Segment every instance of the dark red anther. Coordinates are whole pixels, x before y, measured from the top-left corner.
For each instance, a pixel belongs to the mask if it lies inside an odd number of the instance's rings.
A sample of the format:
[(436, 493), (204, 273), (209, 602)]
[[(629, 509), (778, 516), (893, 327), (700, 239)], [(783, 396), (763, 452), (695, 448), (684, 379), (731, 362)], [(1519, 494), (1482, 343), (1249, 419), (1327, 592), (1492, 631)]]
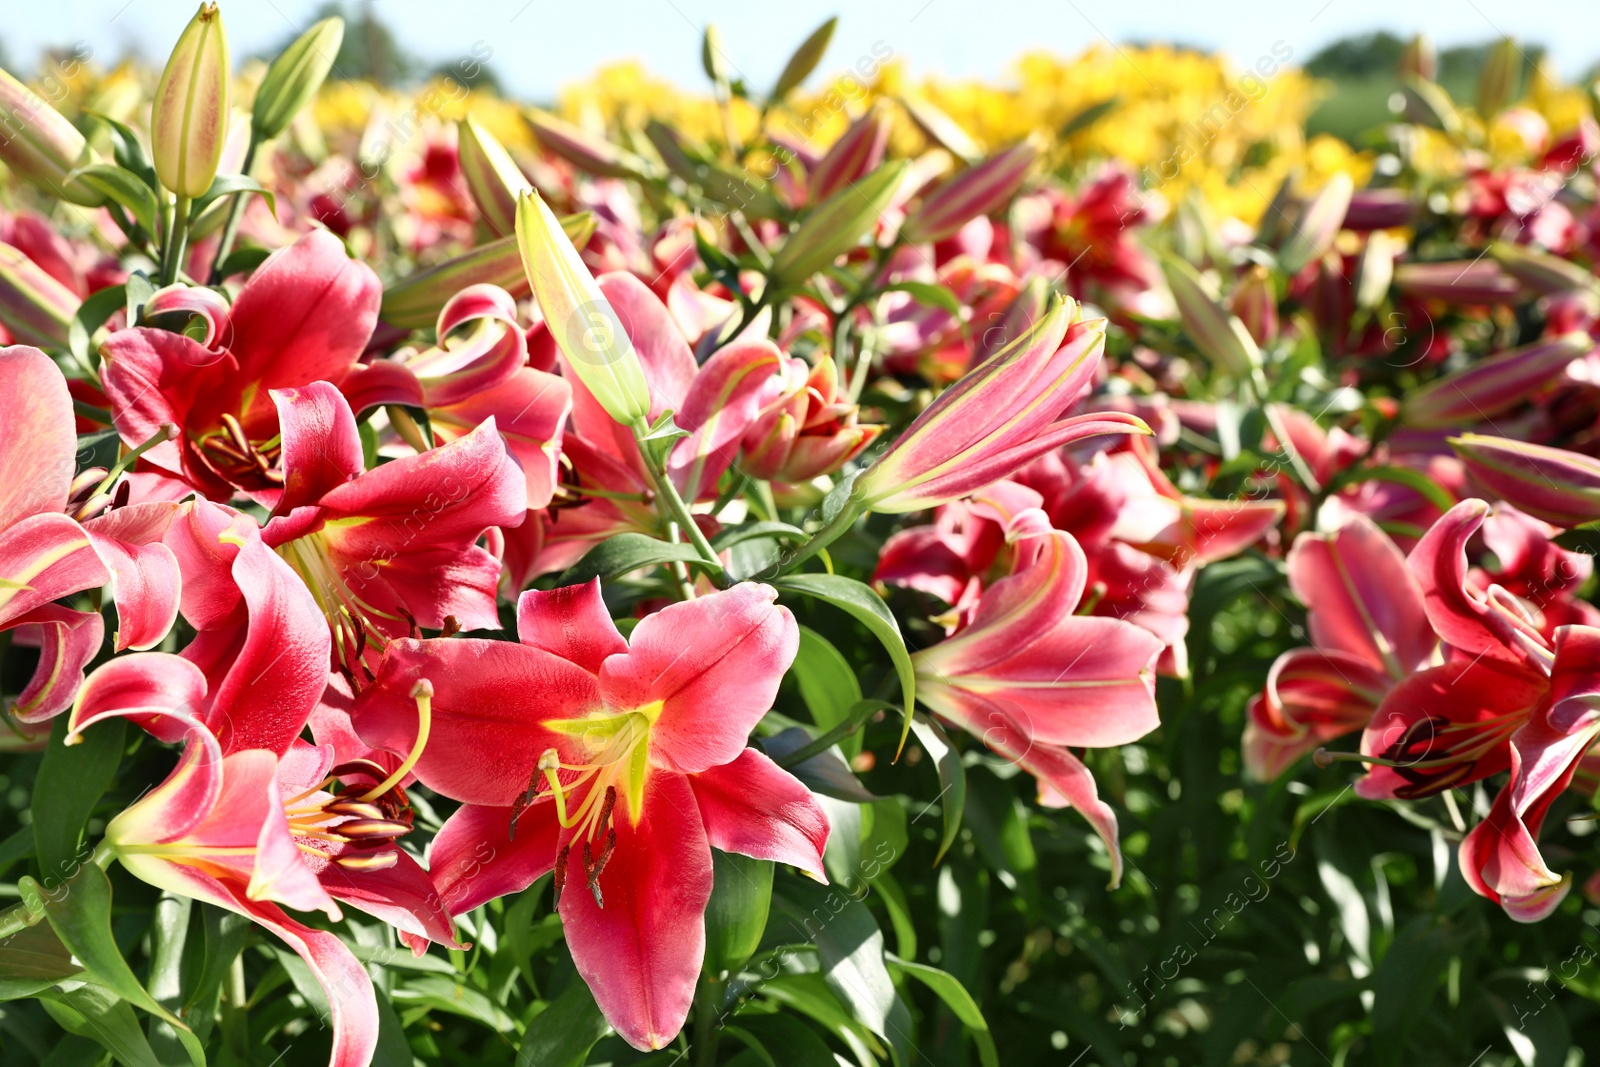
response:
[(448, 638), (453, 636), (461, 630), (461, 626), (459, 620), (453, 615), (447, 615), (444, 620), (444, 624), (441, 630), (440, 638)]
[(598, 881), (601, 864), (597, 862), (592, 852), (590, 843), (586, 840), (583, 845), (582, 854), (587, 886), (595, 900), (597, 907), (603, 909), (604, 905), (602, 893)]
[(113, 498), (109, 509), (113, 510), (126, 506), (131, 494), (131, 481), (125, 478), (119, 482), (113, 493)]
[(553, 896), (552, 907), (558, 907), (566, 880), (566, 869), (569, 856), (570, 845), (562, 847), (558, 854), (554, 868), (553, 887)]
[(603, 829), (609, 827), (616, 800), (616, 788), (608, 785), (599, 818), (598, 828)]
[(535, 801), (540, 786), (544, 780), (543, 772), (537, 765), (531, 774), (527, 789), (514, 800), (508, 833), (508, 840), (514, 840), (517, 823), (521, 815)]

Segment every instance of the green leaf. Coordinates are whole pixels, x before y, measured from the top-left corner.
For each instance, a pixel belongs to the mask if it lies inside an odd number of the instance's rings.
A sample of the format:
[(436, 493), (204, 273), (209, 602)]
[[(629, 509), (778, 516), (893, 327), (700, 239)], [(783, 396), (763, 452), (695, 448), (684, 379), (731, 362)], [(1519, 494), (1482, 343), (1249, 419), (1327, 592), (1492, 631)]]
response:
[(1120, 103), (1120, 97), (1114, 95), (1080, 109), (1059, 130), (1059, 138), (1066, 139), (1096, 123)]
[(559, 996), (528, 1025), (518, 1052), (518, 1064), (538, 1064), (542, 1067), (580, 1067), (587, 1060), (590, 1049), (611, 1030), (595, 1003), (591, 992), (581, 978), (574, 976)]
[(1421, 471), (1413, 469), (1393, 466), (1379, 466), (1355, 470), (1343, 484), (1351, 485), (1370, 480), (1383, 481), (1401, 485), (1414, 490), (1443, 512), (1454, 506), (1454, 500), (1448, 492), (1434, 480)]
[(803, 573), (791, 575), (775, 580), (774, 585), (781, 591), (798, 593), (822, 600), (848, 613), (864, 624), (888, 651), (901, 684), (904, 714), (904, 723), (899, 744), (902, 749), (911, 729), (916, 687), (914, 668), (896, 620), (877, 593), (863, 582), (839, 575)]
[(23, 878), (18, 888), (30, 912), (45, 914), (56, 934), (97, 984), (129, 1003), (171, 1024), (194, 1064), (204, 1067), (205, 1059), (203, 1048), (188, 1026), (149, 994), (130, 968), (117, 945), (111, 929), (112, 889), (105, 872), (93, 862), (84, 862), (66, 883), (46, 889), (31, 878)]
[(883, 871), (867, 880), (879, 894), (879, 898), (889, 915), (896, 937), (897, 955), (911, 960), (917, 953), (918, 941), (914, 922), (904, 889), (889, 871)]
[(663, 541), (638, 532), (628, 532), (615, 535), (599, 543), (557, 579), (557, 585), (563, 586), (583, 583), (597, 577), (605, 581), (612, 581), (629, 572), (640, 568), (674, 562), (698, 565), (710, 569), (710, 564), (700, 557), (696, 549), (690, 544)]
[(1376, 1062), (1385, 1065), (1411, 1062), (1406, 1055), (1407, 1038), (1418, 1023), (1428, 1015), (1428, 1009), (1445, 974), (1450, 959), (1458, 950), (1459, 937), (1427, 916), (1419, 916), (1402, 929), (1376, 969), (1374, 976), (1374, 998), (1371, 1015)]
[(741, 1017), (742, 1027), (726, 1027), (730, 1036), (740, 1029), (739, 1039), (745, 1042), (749, 1051), (740, 1054), (730, 1061), (728, 1067), (743, 1063), (748, 1067), (758, 1064), (774, 1067), (838, 1067), (838, 1062), (820, 1037), (807, 1025), (791, 1015), (781, 1014), (758, 1016), (752, 1014)]
[(712, 894), (705, 912), (706, 944), (703, 969), (707, 975), (717, 978), (744, 965), (758, 948), (768, 920), (774, 873), (774, 862), (714, 849), (712, 853), (714, 878)]
[(998, 1067), (999, 1059), (988, 1025), (976, 1003), (966, 988), (950, 974), (931, 966), (907, 961), (889, 954), (888, 959), (891, 969), (920, 981), (938, 996), (971, 1032), (978, 1047), (980, 1060), (985, 1067)]
[[(863, 698), (853, 669), (841, 653), (825, 637), (802, 625), (798, 652), (792, 667), (803, 699), (815, 723), (824, 732), (849, 718), (852, 710)], [(847, 758), (860, 754), (862, 744), (862, 733), (858, 731), (840, 739), (838, 745)]]
[[(105, 114), (90, 111), (86, 113), (91, 120), (106, 127), (113, 143), (113, 157), (119, 166), (133, 173), (144, 184), (152, 190), (157, 187), (158, 181), (153, 164), (137, 134), (125, 124)], [(151, 226), (150, 232), (153, 237), (156, 230)]]
[(0, 940), (0, 1001), (31, 997), (65, 979), (81, 974), (81, 968), (73, 961), (71, 953), (47, 923), (27, 927)]
[(190, 220), (196, 220), (210, 206), (222, 198), (233, 194), (246, 195), (254, 194), (261, 195), (267, 202), (270, 211), (276, 216), (276, 198), (274, 193), (252, 177), (240, 174), (217, 174), (207, 191), (193, 202), (190, 209)]
[(124, 309), (126, 297), (126, 285), (118, 284), (98, 291), (83, 301), (68, 326), (68, 345), (71, 352), (86, 365), (90, 362), (92, 335), (119, 310)]
[(936, 763), (941, 789), (934, 801), (940, 804), (943, 817), (943, 832), (940, 846), (935, 858), (935, 865), (942, 860), (959, 833), (966, 801), (967, 787), (965, 771), (960, 752), (954, 747), (946, 733), (931, 717), (919, 712), (915, 714), (911, 727), (923, 747)]
[(913, 281), (899, 281), (882, 287), (881, 292), (904, 292), (911, 296), (917, 303), (947, 311), (959, 319), (963, 309), (963, 304), (953, 291), (945, 286), (933, 283)]
[(120, 166), (102, 163), (97, 163), (74, 170), (67, 175), (64, 183), (79, 181), (126, 208), (137, 222), (149, 233), (155, 234), (160, 207), (153, 190), (134, 173)]
[(129, 1067), (164, 1067), (141, 1030), (131, 1007), (108, 990), (86, 984), (70, 990), (58, 990), (41, 998), (41, 1004), (54, 1020), (69, 1032), (95, 1041), (111, 1052), (117, 1061)]
[(760, 993), (765, 997), (787, 1006), (821, 1024), (848, 1046), (859, 1064), (876, 1063), (874, 1054), (883, 1055), (883, 1049), (864, 1026), (854, 1018), (822, 976), (817, 974), (781, 974), (760, 985)]
[(818, 886), (795, 879), (786, 883), (781, 893), (774, 893), (774, 905), (800, 926), (806, 938), (816, 945), (822, 975), (828, 987), (854, 1017), (900, 1052), (902, 1064), (911, 1024), (909, 1013), (896, 992), (886, 966), (882, 933), (869, 909), (840, 888)]
[(123, 749), (124, 720), (113, 719), (91, 727), (81, 735), (81, 742), (69, 748), (63, 746), (69, 716), (56, 717), (33, 790), (33, 818), (35, 849), (43, 882), (49, 887), (71, 878), (78, 867), (87, 861), (91, 850), (79, 848), (83, 833), (92, 811), (114, 779)]

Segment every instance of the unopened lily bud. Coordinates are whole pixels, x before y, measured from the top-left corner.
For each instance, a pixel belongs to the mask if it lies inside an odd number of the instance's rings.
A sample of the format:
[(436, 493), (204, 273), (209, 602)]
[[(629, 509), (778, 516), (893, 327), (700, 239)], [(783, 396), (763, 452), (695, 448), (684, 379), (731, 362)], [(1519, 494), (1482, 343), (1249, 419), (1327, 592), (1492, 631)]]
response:
[(1419, 34), (1412, 37), (1407, 43), (1402, 51), (1398, 64), (1398, 73), (1401, 80), (1411, 77), (1432, 81), (1436, 80), (1438, 65), (1437, 52), (1432, 42), (1426, 35)]
[(1510, 103), (1519, 80), (1522, 61), (1522, 54), (1513, 40), (1506, 36), (1490, 48), (1480, 75), (1478, 91), (1478, 106), (1480, 114), (1486, 119), (1492, 117)]
[(69, 172), (94, 161), (92, 152), (77, 129), (47, 102), (6, 71), (0, 68), (0, 158), (13, 173), (50, 195), (83, 206), (98, 206), (105, 201), (104, 195), (81, 180), (66, 181)]
[(913, 122), (932, 143), (944, 149), (964, 163), (973, 164), (982, 159), (982, 150), (976, 142), (952, 117), (922, 96), (908, 93), (899, 100)]
[(798, 285), (856, 246), (873, 228), (897, 191), (907, 166), (903, 160), (882, 167), (853, 185), (840, 190), (817, 206), (796, 231), (791, 234), (775, 255), (770, 273), (772, 284), (779, 289)]
[(16, 248), (0, 242), (0, 322), (11, 334), (16, 343), (46, 348), (66, 347), (69, 327), (81, 303), (75, 294)]
[(1362, 189), (1352, 195), (1341, 229), (1361, 232), (1405, 226), (1411, 223), (1414, 211), (1411, 195), (1407, 191), (1399, 189)]
[(908, 217), (902, 229), (903, 239), (915, 243), (943, 240), (953, 235), (974, 218), (988, 214), (1008, 202), (1026, 177), (1039, 152), (1031, 141), (1025, 141), (943, 180)]
[(1592, 351), (1595, 342), (1584, 333), (1571, 333), (1498, 354), (1466, 369), (1437, 380), (1407, 396), (1400, 414), (1404, 425), (1420, 429), (1440, 429), (1476, 425), (1512, 409), (1557, 377), (1574, 361)]
[(1433, 81), (1420, 78), (1409, 78), (1404, 81), (1402, 87), (1404, 116), (1411, 122), (1457, 135), (1462, 131), (1462, 119), (1448, 93)]
[(648, 418), (651, 405), (650, 393), (638, 355), (622, 323), (557, 220), (537, 192), (528, 191), (519, 199), (516, 220), (516, 239), (526, 273), (549, 330), (574, 374), (615, 421), (628, 427)]
[(252, 111), (252, 125), (255, 136), (263, 141), (276, 137), (287, 127), (297, 113), (313, 98), (324, 82), (341, 48), (344, 32), (344, 21), (338, 17), (330, 17), (316, 23), (287, 47), (270, 64), (256, 93)]
[(1518, 280), (1493, 260), (1482, 259), (1474, 261), (1457, 261), (1401, 264), (1395, 269), (1394, 285), (1408, 295), (1426, 299), (1437, 299), (1459, 304), (1482, 305), (1512, 303), (1527, 295)]
[(1260, 345), (1268, 345), (1277, 339), (1279, 332), (1279, 313), (1277, 296), (1269, 270), (1261, 264), (1255, 264), (1246, 273), (1235, 290), (1231, 302), (1231, 308), (1254, 340)]
[(808, 193), (812, 201), (820, 201), (881, 166), (887, 146), (891, 123), (881, 108), (874, 108), (850, 126), (817, 163), (810, 176)]
[(830, 18), (810, 34), (791, 56), (769, 95), (769, 101), (781, 101), (791, 91), (804, 81), (820, 62), (830, 42), (838, 21), (837, 15)]
[(1334, 175), (1317, 195), (1306, 204), (1295, 225), (1291, 227), (1278, 252), (1279, 263), (1286, 273), (1293, 275), (1320, 258), (1331, 249), (1348, 210), (1353, 193), (1353, 182), (1349, 175), (1341, 172)]
[(1378, 307), (1386, 297), (1394, 277), (1395, 258), (1404, 250), (1404, 241), (1381, 230), (1369, 234), (1356, 263), (1354, 280), (1356, 308), (1369, 312)]
[(529, 109), (525, 117), (539, 141), (546, 149), (587, 173), (596, 176), (647, 179), (656, 171), (645, 159), (558, 117), (536, 109)]
[(230, 76), (228, 48), (221, 15), (215, 2), (203, 3), (180, 37), (169, 58), (157, 88), (152, 110), (151, 133), (155, 170), (162, 185), (180, 197), (195, 198), (205, 194), (216, 175), (225, 142), (229, 117), (228, 96)]
[(1245, 375), (1261, 364), (1261, 353), (1254, 338), (1241, 320), (1226, 309), (1206, 292), (1197, 273), (1190, 264), (1174, 256), (1165, 256), (1162, 261), (1162, 269), (1174, 298), (1184, 330), (1199, 351), (1221, 371), (1236, 376)]
[(1565, 528), (1600, 520), (1600, 459), (1570, 451), (1492, 436), (1466, 434), (1448, 441), (1473, 477), (1485, 487), (1523, 512)]
[(498, 236), (509, 236), (515, 232), (517, 200), (521, 193), (531, 188), (531, 184), (500, 142), (470, 116), (458, 123), (458, 152), (461, 169), (471, 195), (486, 225)]
[(1526, 287), (1542, 295), (1595, 289), (1598, 280), (1589, 271), (1569, 261), (1529, 247), (1497, 241), (1490, 249), (1490, 253), (1496, 262)]
[[(516, 238), (513, 234), (479, 246), (463, 254), (408, 276), (384, 291), (380, 316), (387, 324), (408, 329), (426, 329), (433, 326), (445, 305), (456, 295), (471, 286), (485, 284), (504, 289), (517, 299), (527, 296), (530, 290)], [(560, 218), (562, 230), (575, 246), (585, 246), (594, 232), (595, 220), (591, 212), (583, 212)]]

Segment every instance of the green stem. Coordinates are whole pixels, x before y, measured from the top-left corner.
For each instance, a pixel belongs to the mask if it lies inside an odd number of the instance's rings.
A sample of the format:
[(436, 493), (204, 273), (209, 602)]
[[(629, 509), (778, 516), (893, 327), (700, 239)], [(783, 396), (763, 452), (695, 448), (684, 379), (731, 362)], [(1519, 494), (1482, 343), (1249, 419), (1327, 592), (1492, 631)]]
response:
[(715, 1061), (720, 1028), (719, 1023), (725, 982), (708, 978), (701, 981), (697, 989), (695, 999), (695, 1019), (694, 1062), (697, 1067), (710, 1067)]
[(809, 540), (785, 553), (778, 563), (780, 573), (788, 573), (826, 548), (852, 528), (863, 510), (852, 501), (847, 501), (835, 516), (813, 535)]
[(190, 198), (186, 196), (177, 196), (173, 207), (167, 245), (164, 251), (161, 273), (161, 283), (163, 287), (175, 283), (181, 262), (187, 247), (189, 224)]
[(840, 741), (862, 729), (868, 719), (880, 711), (894, 706), (878, 699), (869, 699), (860, 702), (849, 716), (809, 743), (775, 761), (779, 767), (786, 769), (791, 768), (830, 749)]
[[(242, 190), (233, 195), (233, 200), (210, 270), (210, 284), (215, 285), (221, 282), (220, 268), (232, 250), (247, 203), (249, 192)], [(241, 168), (241, 175), (248, 177), (252, 169), (259, 142), (253, 132)]]
[(666, 473), (655, 459), (645, 440), (649, 428), (641, 419), (632, 427), (639, 449), (656, 491), (658, 505), (665, 502), (670, 517), (677, 524), (705, 561), (713, 565), (720, 574), (722, 567), (721, 560), (695, 521), (687, 505)]
[(0, 912), (0, 942), (40, 922), (45, 916), (41, 913), (33, 913), (24, 901)]

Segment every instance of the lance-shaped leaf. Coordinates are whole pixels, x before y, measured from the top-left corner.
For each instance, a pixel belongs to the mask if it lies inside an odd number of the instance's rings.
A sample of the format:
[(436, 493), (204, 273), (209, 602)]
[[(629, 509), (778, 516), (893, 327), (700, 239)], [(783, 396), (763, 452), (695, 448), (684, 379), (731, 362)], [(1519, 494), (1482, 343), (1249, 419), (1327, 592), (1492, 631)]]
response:
[(1410, 394), (1401, 405), (1402, 422), (1418, 429), (1439, 429), (1478, 424), (1515, 408), (1543, 386), (1560, 376), (1572, 362), (1592, 351), (1595, 342), (1585, 334), (1576, 332), (1504, 352), (1436, 381)]
[(1174, 256), (1165, 256), (1162, 261), (1162, 269), (1177, 306), (1182, 324), (1189, 339), (1221, 372), (1242, 377), (1261, 364), (1261, 353), (1253, 337), (1237, 316), (1231, 314), (1203, 288), (1198, 274), (1189, 263)]
[(554, 215), (536, 192), (528, 191), (519, 200), (516, 223), (517, 241), (526, 273), (550, 331), (570, 367), (602, 407), (619, 424), (630, 425), (649, 418), (651, 397), (642, 366), (628, 333)]
[(1353, 192), (1353, 182), (1348, 174), (1341, 172), (1334, 175), (1317, 195), (1307, 203), (1278, 250), (1279, 263), (1288, 274), (1296, 274), (1307, 265), (1323, 256), (1332, 246), (1347, 212)]
[(903, 239), (916, 243), (942, 240), (955, 234), (970, 220), (991, 213), (1007, 203), (1026, 177), (1030, 168), (1039, 155), (1033, 141), (1024, 141), (942, 181), (908, 217), (902, 229)]
[(260, 142), (274, 138), (286, 128), (298, 112), (314, 97), (329, 73), (343, 43), (344, 23), (341, 17), (330, 17), (315, 23), (279, 54), (269, 66), (257, 91), (252, 108), (252, 133)]
[(1600, 519), (1600, 460), (1567, 450), (1503, 438), (1469, 433), (1448, 440), (1474, 478), (1502, 499), (1529, 514), (1567, 528)]
[(182, 33), (169, 58), (156, 91), (152, 109), (151, 137), (155, 168), (162, 185), (181, 197), (196, 198), (206, 193), (216, 175), (227, 132), (229, 114), (228, 97), (230, 75), (228, 46), (221, 16), (216, 3), (204, 3)]
[(794, 288), (856, 246), (863, 237), (871, 233), (877, 221), (894, 197), (908, 164), (902, 160), (883, 167), (859, 181), (846, 186), (821, 203), (789, 237), (775, 255), (770, 275), (771, 283), (779, 289)]

